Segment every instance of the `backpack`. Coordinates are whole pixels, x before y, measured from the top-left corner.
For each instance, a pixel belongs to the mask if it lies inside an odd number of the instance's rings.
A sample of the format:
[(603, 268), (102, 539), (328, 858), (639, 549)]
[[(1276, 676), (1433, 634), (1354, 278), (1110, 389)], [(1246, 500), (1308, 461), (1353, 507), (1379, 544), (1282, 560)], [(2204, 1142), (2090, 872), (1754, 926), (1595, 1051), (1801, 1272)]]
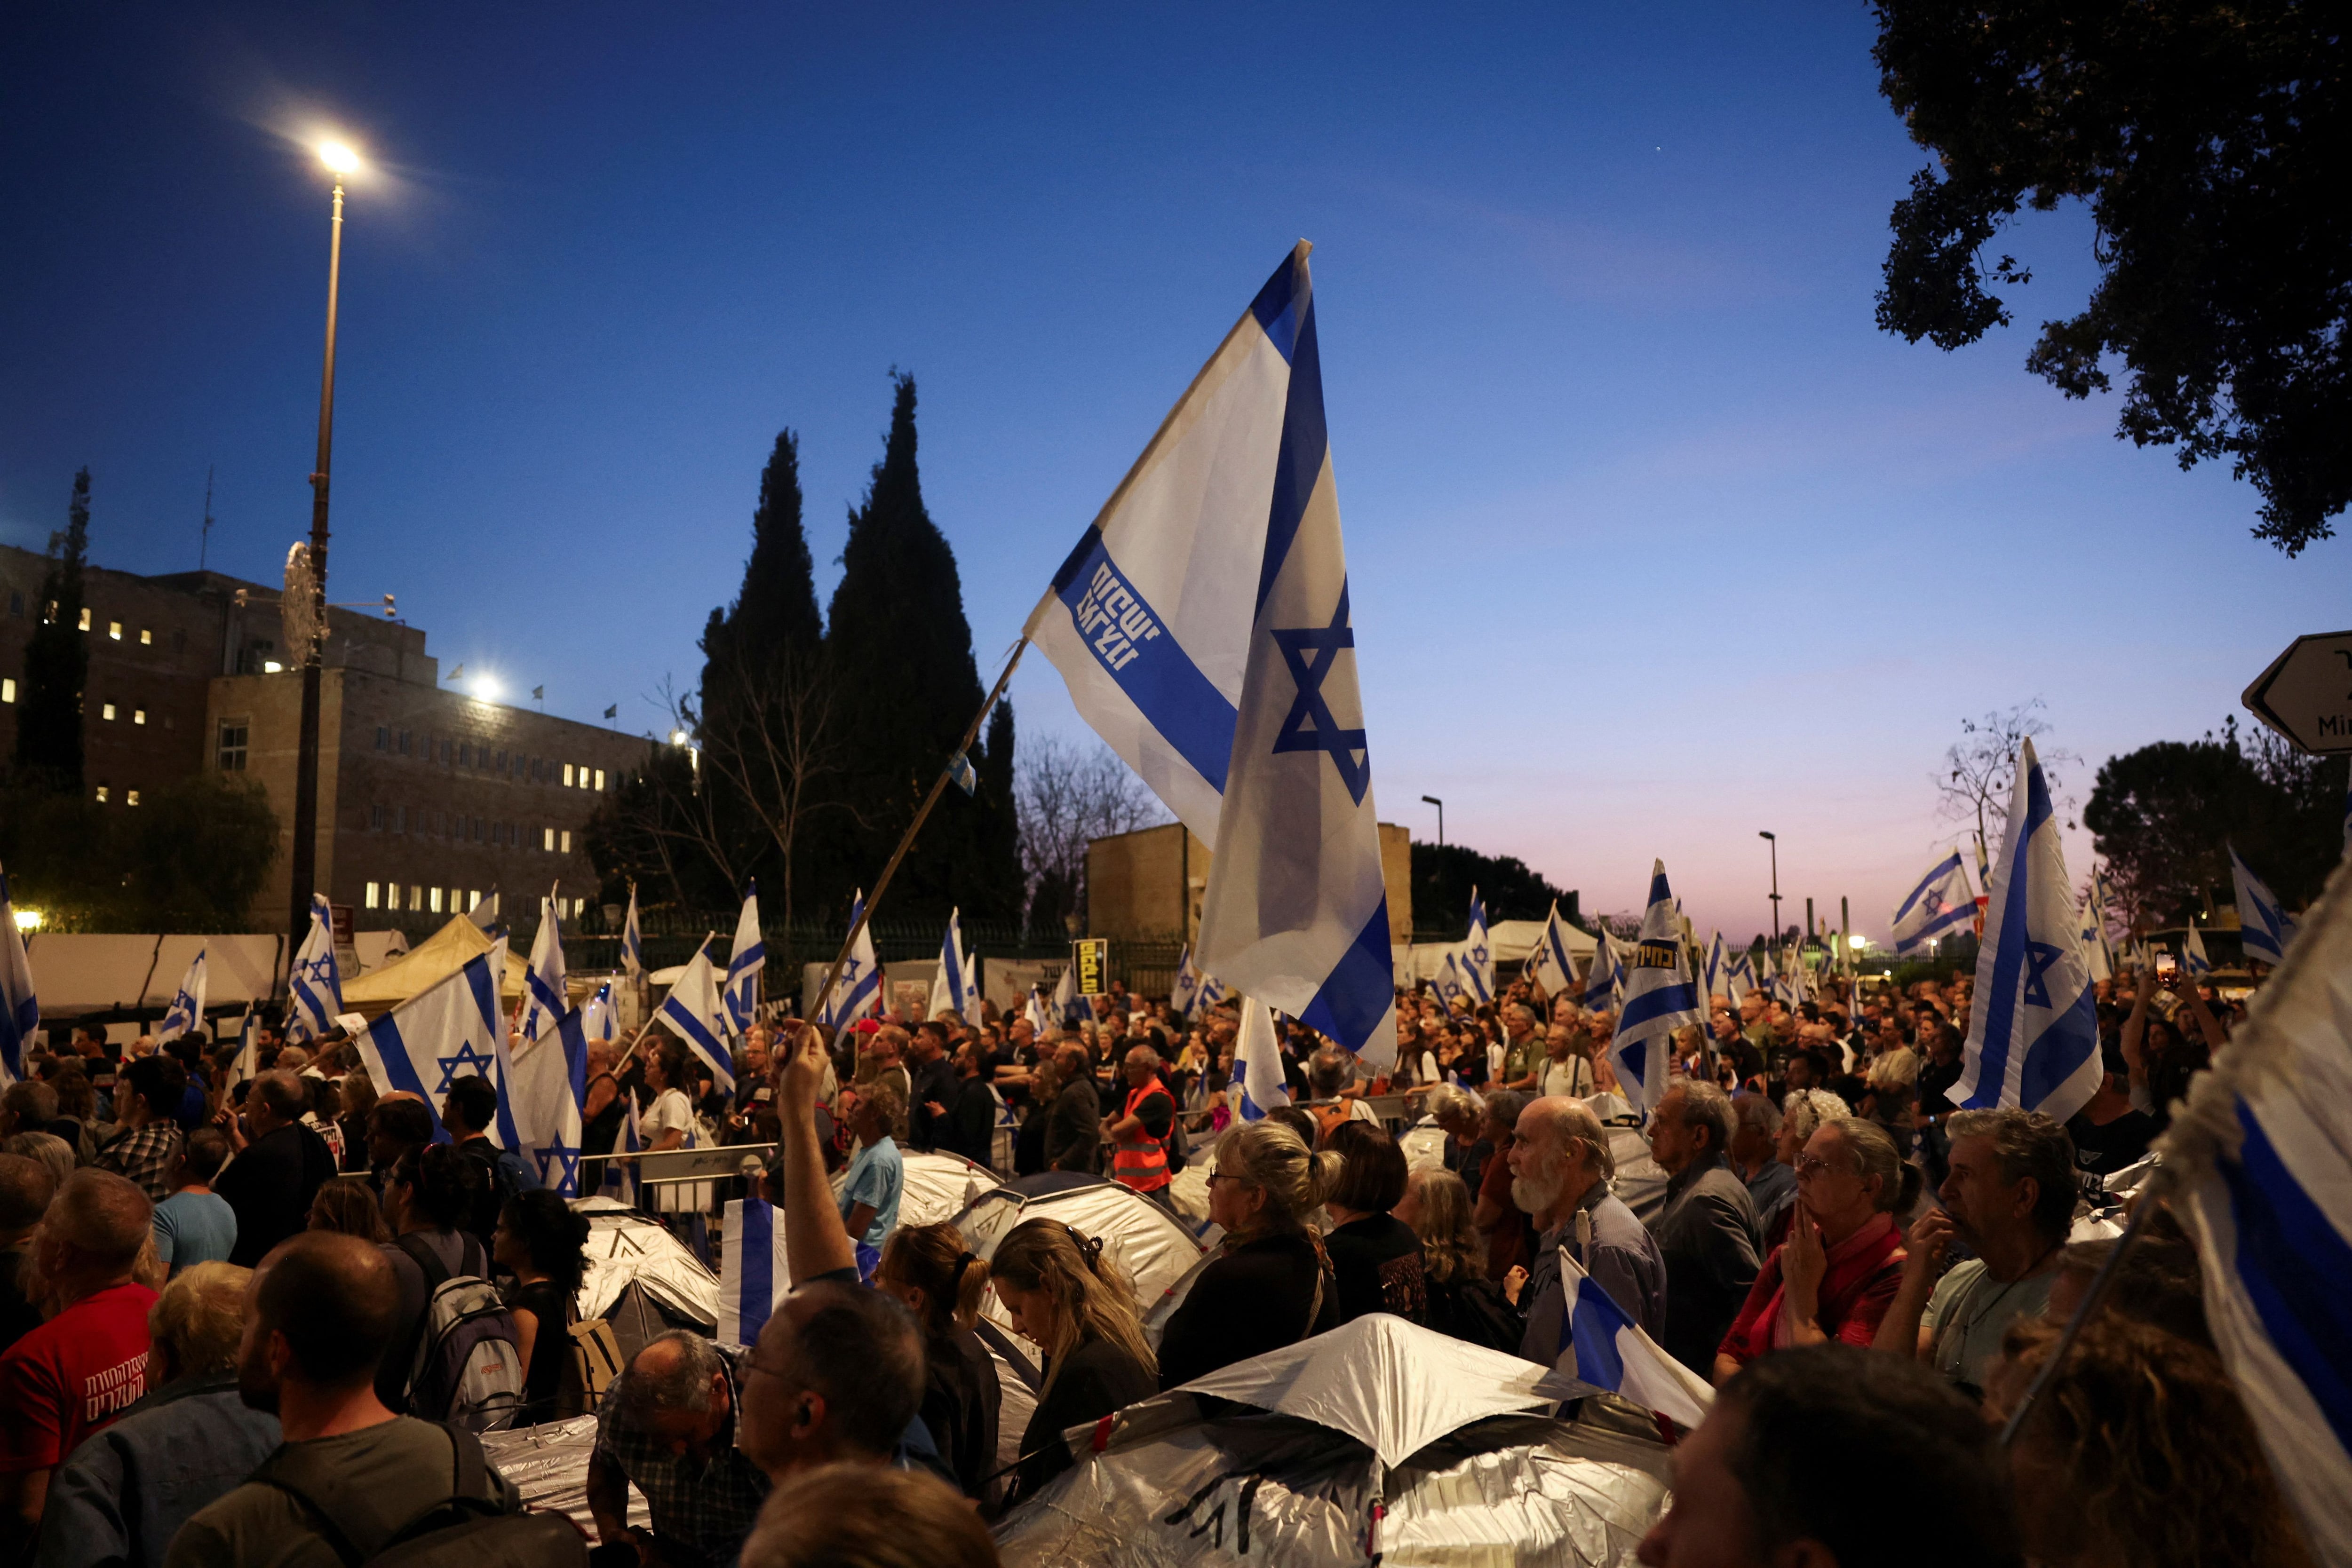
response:
[(250, 1478), (253, 1482), (270, 1486), (293, 1497), (325, 1543), (347, 1568), (584, 1568), (590, 1559), (585, 1538), (566, 1516), (556, 1513), (506, 1513), (502, 1507), (478, 1438), (460, 1427), (445, 1427), (454, 1449), (451, 1491), (401, 1523), (372, 1553), (364, 1556), (321, 1499), (335, 1493), (335, 1477), (313, 1470), (311, 1458), (299, 1448), (281, 1445)]
[(430, 1293), (421, 1321), (408, 1383), (411, 1412), (426, 1419), (453, 1423), (478, 1433), (510, 1424), (520, 1410), (524, 1377), (516, 1323), (495, 1287), (478, 1274), (450, 1274), (431, 1249), (413, 1236), (401, 1237), (398, 1245), (422, 1270)]
[(605, 1318), (572, 1322), (567, 1327), (570, 1342), (559, 1382), (556, 1415), (560, 1418), (595, 1411), (626, 1364), (615, 1333)]

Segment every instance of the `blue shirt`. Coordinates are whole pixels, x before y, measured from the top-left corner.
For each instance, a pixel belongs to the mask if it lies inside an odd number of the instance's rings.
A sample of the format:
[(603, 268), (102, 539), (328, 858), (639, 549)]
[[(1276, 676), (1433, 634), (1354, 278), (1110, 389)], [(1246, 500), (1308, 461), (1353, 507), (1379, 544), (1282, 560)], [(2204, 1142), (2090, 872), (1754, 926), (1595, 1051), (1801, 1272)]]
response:
[(861, 1239), (864, 1245), (878, 1250), (897, 1221), (903, 1187), (903, 1161), (894, 1140), (887, 1135), (870, 1146), (861, 1145), (850, 1165), (838, 1204), (845, 1221), (856, 1203), (871, 1204), (874, 1217)]
[(170, 1195), (153, 1207), (152, 1234), (158, 1254), (173, 1276), (200, 1262), (227, 1260), (236, 1242), (237, 1226), (234, 1208), (215, 1194), (182, 1190)]

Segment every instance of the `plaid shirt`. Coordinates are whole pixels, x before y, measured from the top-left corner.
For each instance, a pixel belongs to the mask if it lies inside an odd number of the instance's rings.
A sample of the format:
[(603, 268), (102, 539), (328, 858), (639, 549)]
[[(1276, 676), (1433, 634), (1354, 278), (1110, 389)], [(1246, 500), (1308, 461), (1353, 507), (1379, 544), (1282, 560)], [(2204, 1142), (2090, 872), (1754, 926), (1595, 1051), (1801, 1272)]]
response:
[(667, 1441), (633, 1431), (623, 1419), (629, 1374), (625, 1372), (608, 1391), (599, 1413), (595, 1453), (623, 1472), (646, 1500), (655, 1534), (677, 1541), (719, 1563), (736, 1557), (772, 1486), (767, 1477), (735, 1444), (741, 1400), (739, 1381), (743, 1348), (717, 1345), (729, 1381), (730, 1412), (716, 1439), (720, 1450), (715, 1458), (672, 1454)]
[(168, 1179), (173, 1164), (182, 1149), (182, 1133), (171, 1121), (158, 1119), (134, 1130), (121, 1133), (105, 1145), (93, 1161), (95, 1167), (120, 1175), (141, 1187), (157, 1203), (169, 1195)]

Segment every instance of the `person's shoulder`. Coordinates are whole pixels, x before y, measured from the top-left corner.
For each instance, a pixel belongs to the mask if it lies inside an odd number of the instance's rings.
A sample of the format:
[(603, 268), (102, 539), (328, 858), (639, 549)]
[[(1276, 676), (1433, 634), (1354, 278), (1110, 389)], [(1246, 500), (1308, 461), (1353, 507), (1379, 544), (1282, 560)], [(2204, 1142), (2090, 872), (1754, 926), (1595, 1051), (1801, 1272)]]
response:
[(1938, 1319), (1950, 1311), (1952, 1302), (1986, 1273), (1986, 1264), (1979, 1259), (1968, 1259), (1954, 1264), (1937, 1283), (1930, 1296), (1927, 1310), (1929, 1319)]
[(165, 1559), (165, 1568), (207, 1568), (211, 1565), (278, 1563), (289, 1558), (289, 1549), (316, 1537), (304, 1509), (291, 1495), (275, 1485), (247, 1480), (194, 1513), (173, 1537)]

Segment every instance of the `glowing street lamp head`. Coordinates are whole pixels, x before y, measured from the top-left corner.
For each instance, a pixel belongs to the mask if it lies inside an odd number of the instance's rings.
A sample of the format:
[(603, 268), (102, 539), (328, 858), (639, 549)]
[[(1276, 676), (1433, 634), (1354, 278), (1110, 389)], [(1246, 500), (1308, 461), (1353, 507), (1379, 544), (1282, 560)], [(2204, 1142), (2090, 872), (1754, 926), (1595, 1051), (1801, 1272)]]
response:
[(322, 164), (331, 172), (339, 176), (355, 172), (361, 166), (360, 156), (347, 144), (338, 141), (329, 141), (319, 144), (318, 154)]
[(495, 676), (486, 672), (475, 676), (472, 681), (472, 692), (477, 700), (487, 702), (495, 701), (502, 690)]

